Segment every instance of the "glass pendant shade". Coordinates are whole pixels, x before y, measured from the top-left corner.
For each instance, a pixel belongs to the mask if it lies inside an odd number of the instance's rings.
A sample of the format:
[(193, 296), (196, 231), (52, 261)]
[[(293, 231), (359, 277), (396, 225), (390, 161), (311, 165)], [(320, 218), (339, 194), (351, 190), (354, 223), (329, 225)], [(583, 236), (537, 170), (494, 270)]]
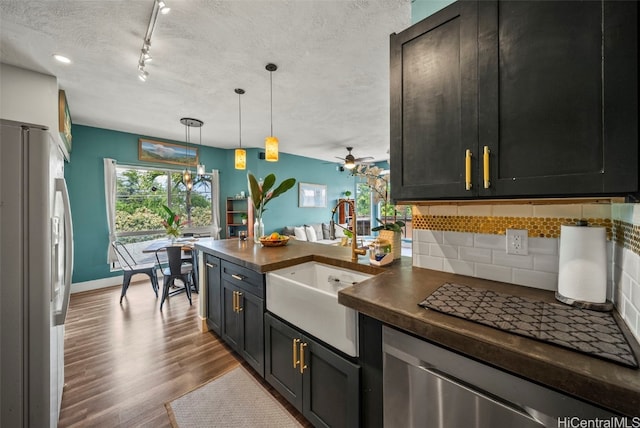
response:
[(246, 152), (244, 149), (238, 148), (239, 149), (235, 149), (235, 169), (243, 170), (246, 169)]
[(279, 142), (277, 138), (273, 136), (265, 137), (265, 160), (267, 161), (274, 162), (278, 161), (279, 156), (278, 149), (278, 142)]
[(191, 174), (189, 170), (187, 169), (185, 169), (183, 173), (183, 180), (186, 184), (187, 183), (191, 181)]
[(203, 176), (205, 173), (205, 165), (203, 164), (198, 164), (197, 167), (197, 175), (199, 176)]

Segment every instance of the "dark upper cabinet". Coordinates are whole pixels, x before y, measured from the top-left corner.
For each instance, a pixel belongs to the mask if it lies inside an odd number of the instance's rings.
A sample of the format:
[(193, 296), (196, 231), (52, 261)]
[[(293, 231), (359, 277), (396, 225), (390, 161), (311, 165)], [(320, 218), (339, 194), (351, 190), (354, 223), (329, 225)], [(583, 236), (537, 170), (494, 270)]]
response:
[(468, 196), (464, 183), (464, 157), (466, 149), (474, 149), (477, 143), (477, 4), (473, 2), (457, 2), (402, 32), (391, 36), (390, 81), (391, 140), (390, 147), (392, 198), (399, 200), (431, 198), (463, 197)]
[[(397, 200), (455, 198), (620, 195), (638, 192), (637, 61), (637, 6), (636, 2), (552, 1), (482, 1), (456, 3), (391, 38), (391, 131), (392, 197)], [(439, 40), (448, 30), (447, 43)]]
[(218, 334), (221, 334), (221, 298), (220, 259), (208, 254), (204, 254), (205, 270), (205, 282), (207, 286), (207, 324), (209, 328)]

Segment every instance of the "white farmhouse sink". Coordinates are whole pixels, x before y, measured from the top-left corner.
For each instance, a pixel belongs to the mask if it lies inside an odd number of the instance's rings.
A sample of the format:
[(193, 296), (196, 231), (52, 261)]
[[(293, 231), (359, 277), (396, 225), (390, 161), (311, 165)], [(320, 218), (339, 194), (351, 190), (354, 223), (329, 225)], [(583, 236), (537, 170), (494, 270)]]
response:
[(338, 303), (337, 296), (339, 290), (372, 277), (372, 275), (316, 262), (309, 262), (266, 273), (266, 296), (267, 310), (288, 321), (299, 328), (351, 356), (358, 356), (358, 321), (357, 312)]

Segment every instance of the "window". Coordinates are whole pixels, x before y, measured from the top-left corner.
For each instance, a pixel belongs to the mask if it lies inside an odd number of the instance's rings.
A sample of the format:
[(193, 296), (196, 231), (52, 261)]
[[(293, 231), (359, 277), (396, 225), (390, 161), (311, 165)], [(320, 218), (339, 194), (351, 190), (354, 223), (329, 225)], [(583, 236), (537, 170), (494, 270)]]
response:
[(162, 222), (166, 214), (162, 205), (167, 205), (176, 213), (187, 219), (187, 226), (184, 231), (194, 233), (209, 233), (212, 222), (212, 189), (210, 176), (198, 177), (194, 175), (193, 189), (188, 190), (184, 184), (181, 171), (124, 166), (117, 166), (116, 171), (116, 199), (115, 232), (119, 240), (126, 244), (130, 252), (140, 261), (151, 261), (153, 254), (143, 254), (142, 250), (151, 240), (163, 237), (165, 233)]

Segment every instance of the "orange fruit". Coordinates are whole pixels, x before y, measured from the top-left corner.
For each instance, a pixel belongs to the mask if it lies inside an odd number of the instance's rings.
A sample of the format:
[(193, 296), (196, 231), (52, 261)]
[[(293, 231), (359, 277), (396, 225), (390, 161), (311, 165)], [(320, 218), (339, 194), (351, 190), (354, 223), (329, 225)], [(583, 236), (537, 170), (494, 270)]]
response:
[(279, 240), (280, 238), (280, 236), (278, 232), (274, 232), (270, 235), (270, 239), (273, 240)]

